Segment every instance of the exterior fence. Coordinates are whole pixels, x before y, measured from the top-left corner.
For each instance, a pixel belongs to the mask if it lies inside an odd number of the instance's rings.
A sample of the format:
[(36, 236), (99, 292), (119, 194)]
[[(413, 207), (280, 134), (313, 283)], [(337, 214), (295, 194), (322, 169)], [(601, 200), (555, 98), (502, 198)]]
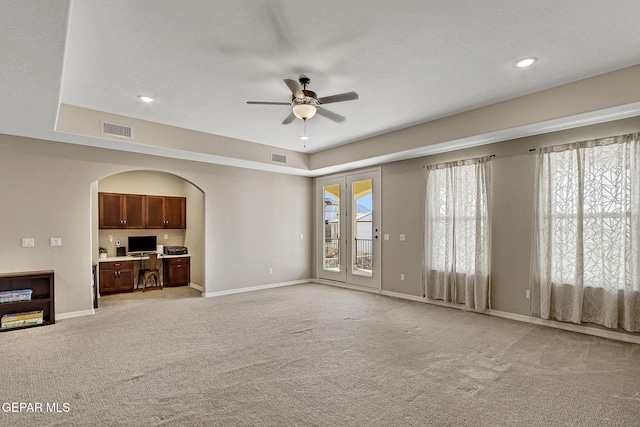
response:
[[(372, 239), (355, 239), (355, 268), (362, 270), (372, 270), (372, 247), (373, 243)], [(340, 267), (339, 239), (325, 239), (324, 244), (324, 268), (328, 270), (339, 269)]]

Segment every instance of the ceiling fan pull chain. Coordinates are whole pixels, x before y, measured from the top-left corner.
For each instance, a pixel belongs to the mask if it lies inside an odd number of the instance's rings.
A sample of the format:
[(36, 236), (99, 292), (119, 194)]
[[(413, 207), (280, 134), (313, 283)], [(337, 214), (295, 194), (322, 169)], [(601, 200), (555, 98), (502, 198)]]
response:
[(308, 138), (307, 139), (306, 126), (306, 119), (304, 119), (303, 122), (303, 130), (304, 134), (303, 143), (303, 147), (306, 148), (306, 141)]

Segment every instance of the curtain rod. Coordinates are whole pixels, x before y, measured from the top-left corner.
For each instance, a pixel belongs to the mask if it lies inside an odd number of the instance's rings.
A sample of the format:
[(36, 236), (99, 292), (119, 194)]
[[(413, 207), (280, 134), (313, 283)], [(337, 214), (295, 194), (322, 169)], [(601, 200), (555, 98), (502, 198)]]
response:
[[(477, 158), (486, 157), (493, 158), (497, 156), (495, 154), (491, 154), (491, 155), (484, 156), (480, 156)], [(423, 169), (427, 167), (427, 165), (422, 165), (422, 167)], [(468, 160), (470, 159), (466, 159), (464, 160)], [(447, 163), (446, 161), (445, 163)]]

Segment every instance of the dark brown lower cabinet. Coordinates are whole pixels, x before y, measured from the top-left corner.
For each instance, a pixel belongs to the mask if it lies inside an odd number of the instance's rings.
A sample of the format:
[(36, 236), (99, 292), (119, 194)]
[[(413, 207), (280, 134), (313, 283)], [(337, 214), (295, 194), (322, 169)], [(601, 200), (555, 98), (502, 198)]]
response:
[(100, 294), (104, 294), (120, 292), (129, 292), (133, 291), (134, 285), (134, 261), (114, 261), (112, 262), (101, 262), (99, 265), (99, 286)]
[(165, 258), (163, 262), (163, 281), (164, 286), (173, 286), (188, 285), (190, 282), (190, 257), (180, 257), (178, 258)]

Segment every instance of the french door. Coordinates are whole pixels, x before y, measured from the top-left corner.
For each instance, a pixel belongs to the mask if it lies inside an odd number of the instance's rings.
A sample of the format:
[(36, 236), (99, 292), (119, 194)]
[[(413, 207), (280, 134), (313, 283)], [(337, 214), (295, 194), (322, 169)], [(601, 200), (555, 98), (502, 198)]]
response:
[(319, 209), (318, 218), (318, 241), (320, 245), (318, 251), (318, 278), (377, 289), (380, 289), (380, 194), (380, 170), (317, 179), (317, 197)]

